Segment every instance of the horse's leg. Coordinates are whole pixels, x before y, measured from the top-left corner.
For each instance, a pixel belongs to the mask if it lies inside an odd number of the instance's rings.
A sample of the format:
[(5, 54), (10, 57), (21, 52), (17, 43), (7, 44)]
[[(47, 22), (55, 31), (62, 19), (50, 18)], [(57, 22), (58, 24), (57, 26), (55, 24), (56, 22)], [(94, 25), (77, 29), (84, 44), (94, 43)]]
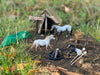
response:
[(61, 40), (62, 31), (60, 33), (60, 38)]
[(58, 37), (58, 40), (60, 40), (60, 33), (57, 33)]
[(37, 52), (37, 47), (35, 49)]
[(46, 43), (46, 50), (48, 50), (47, 47), (48, 49), (48, 45)]
[(35, 49), (37, 52), (37, 49), (38, 45), (36, 43), (36, 47)]
[(63, 32), (59, 32), (58, 35), (58, 39), (61, 40), (61, 33)]
[(39, 45), (39, 48), (42, 52), (42, 50)]
[(66, 38), (68, 39), (68, 35), (69, 37), (68, 32), (66, 29), (67, 36), (66, 34)]
[(49, 47), (52, 49), (53, 49), (51, 45), (49, 43)]
[(71, 37), (72, 35), (73, 30), (71, 29), (70, 33), (69, 31), (70, 35)]

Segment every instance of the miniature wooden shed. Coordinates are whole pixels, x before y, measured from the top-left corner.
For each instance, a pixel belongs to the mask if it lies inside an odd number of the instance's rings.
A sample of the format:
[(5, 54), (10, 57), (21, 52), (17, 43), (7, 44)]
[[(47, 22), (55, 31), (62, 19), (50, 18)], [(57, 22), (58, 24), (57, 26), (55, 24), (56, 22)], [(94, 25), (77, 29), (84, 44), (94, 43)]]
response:
[(61, 25), (62, 21), (62, 20), (56, 13), (53, 9), (49, 8), (45, 10), (41, 13), (40, 18), (39, 20), (36, 20), (36, 33), (43, 34), (47, 32), (47, 31), (51, 31), (50, 30), (52, 26), (52, 25), (57, 24), (57, 25)]

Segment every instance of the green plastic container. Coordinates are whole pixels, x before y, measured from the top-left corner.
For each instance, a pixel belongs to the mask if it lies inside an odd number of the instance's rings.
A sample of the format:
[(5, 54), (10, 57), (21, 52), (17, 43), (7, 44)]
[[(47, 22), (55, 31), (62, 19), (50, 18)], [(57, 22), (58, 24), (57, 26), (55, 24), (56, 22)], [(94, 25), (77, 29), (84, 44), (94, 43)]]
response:
[(2, 48), (6, 46), (8, 46), (16, 42), (17, 42), (17, 38), (19, 40), (31, 37), (31, 34), (30, 33), (26, 31), (22, 31), (22, 32), (17, 33), (17, 37), (16, 39), (16, 34), (11, 35), (7, 37), (2, 41), (1, 46)]

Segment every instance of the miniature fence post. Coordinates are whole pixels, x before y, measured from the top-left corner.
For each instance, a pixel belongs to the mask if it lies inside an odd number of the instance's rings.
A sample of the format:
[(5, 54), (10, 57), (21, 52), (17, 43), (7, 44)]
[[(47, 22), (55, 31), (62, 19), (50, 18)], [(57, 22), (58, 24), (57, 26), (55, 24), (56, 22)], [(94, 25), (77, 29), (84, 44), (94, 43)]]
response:
[(38, 32), (38, 19), (36, 22), (36, 25), (35, 36)]
[(17, 27), (15, 27), (16, 34), (17, 44), (19, 44), (18, 40), (17, 31)]
[(45, 35), (47, 31), (47, 14), (45, 12)]

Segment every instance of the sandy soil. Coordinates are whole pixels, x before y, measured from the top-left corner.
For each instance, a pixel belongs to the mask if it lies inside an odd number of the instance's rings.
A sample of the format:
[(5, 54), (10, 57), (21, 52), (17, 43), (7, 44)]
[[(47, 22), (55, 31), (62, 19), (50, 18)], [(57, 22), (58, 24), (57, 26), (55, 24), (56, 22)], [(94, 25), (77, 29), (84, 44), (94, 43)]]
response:
[[(42, 52), (41, 50), (36, 51), (35, 52), (34, 47), (29, 53), (34, 56), (35, 55), (39, 56), (40, 54), (41, 56), (41, 58), (39, 59), (42, 63), (42, 66), (53, 65), (62, 67), (70, 71), (80, 73), (86, 75), (93, 75), (97, 72), (100, 72), (100, 50), (99, 52), (100, 48), (100, 43), (96, 42), (94, 39), (90, 38), (88, 39), (88, 43), (86, 47), (86, 51), (88, 52), (87, 55), (84, 56), (80, 59), (82, 59), (85, 61), (81, 64), (80, 65), (77, 61), (75, 64), (71, 65), (70, 64), (70, 60), (71, 62), (72, 58), (69, 59), (67, 54), (69, 50), (66, 49), (68, 48), (66, 48), (68, 44), (74, 44), (77, 48), (82, 49), (84, 45), (85, 41), (85, 38), (87, 37), (85, 37), (78, 41), (77, 45), (75, 42), (76, 41), (73, 41), (69, 40), (75, 38), (73, 37), (66, 38), (64, 34), (62, 34), (62, 37), (60, 41), (57, 41), (51, 40), (51, 44), (53, 48), (52, 50), (47, 51), (46, 52), (45, 47), (40, 47), (42, 48)], [(64, 57), (63, 59), (56, 61), (48, 59), (48, 54), (52, 51), (57, 49), (55, 48), (59, 48), (63, 50), (67, 50), (62, 52)], [(37, 35), (35, 39), (42, 38), (46, 37), (44, 36)], [(33, 37), (29, 39), (29, 43), (31, 43), (35, 40), (34, 39)], [(86, 63), (87, 63), (91, 66), (89, 67), (85, 67), (81, 65), (84, 65)], [(71, 57), (73, 57), (77, 54), (74, 53), (74, 55), (72, 54), (73, 56)]]

